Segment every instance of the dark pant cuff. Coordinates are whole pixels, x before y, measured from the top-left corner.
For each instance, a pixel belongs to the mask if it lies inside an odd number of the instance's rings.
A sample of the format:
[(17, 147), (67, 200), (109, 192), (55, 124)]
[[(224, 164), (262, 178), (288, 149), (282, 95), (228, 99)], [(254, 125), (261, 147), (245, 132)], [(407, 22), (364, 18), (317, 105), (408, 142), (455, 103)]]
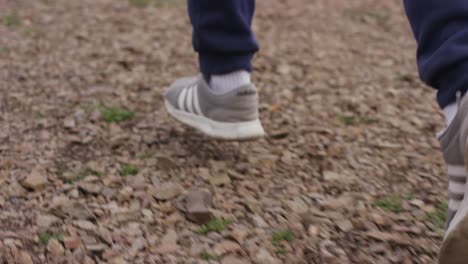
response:
[(254, 54), (234, 55), (225, 55), (199, 54), (199, 60), (201, 72), (206, 76), (213, 75), (217, 75), (224, 74), (240, 70), (252, 71), (252, 64), (251, 62)]
[(439, 78), (435, 86), (438, 88), (437, 99), (439, 106), (443, 108), (457, 101), (457, 93), (461, 91), (461, 95), (463, 95), (467, 92), (468, 88), (468, 61), (460, 64), (445, 72), (443, 77)]

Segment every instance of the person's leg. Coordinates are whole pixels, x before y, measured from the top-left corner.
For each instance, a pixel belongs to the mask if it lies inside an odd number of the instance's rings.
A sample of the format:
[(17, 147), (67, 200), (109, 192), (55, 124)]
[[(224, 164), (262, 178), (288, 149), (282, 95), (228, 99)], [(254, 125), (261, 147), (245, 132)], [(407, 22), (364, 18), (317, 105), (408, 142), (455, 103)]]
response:
[(258, 49), (258, 45), (252, 32), (251, 27), (255, 6), (255, 0), (225, 0), (221, 1), (205, 0), (188, 0), (190, 18), (193, 26), (193, 45), (195, 50), (199, 53), (199, 57), (201, 72), (206, 75), (219, 75), (241, 70), (252, 71), (252, 66), (251, 61), (253, 56)]
[(199, 53), (199, 62), (201, 71), (209, 80), (211, 88), (220, 93), (228, 92), (238, 86), (250, 83), (250, 72), (252, 68), (251, 60), (258, 48), (258, 46), (251, 28), (252, 21), (255, 8), (255, 0), (225, 0), (221, 1), (203, 0), (188, 0), (190, 18), (193, 26), (193, 43), (194, 49)]
[(464, 96), (468, 88), (468, 0), (452, 0), (448, 1), (432, 0), (404, 0), (405, 8), (418, 44), (417, 61), (421, 79), (437, 90), (437, 100), (445, 115), (448, 127), (439, 136), (444, 158), (448, 165), (449, 183), (449, 210), (447, 218), (447, 232), (440, 253), (440, 264), (465, 263), (468, 258), (468, 201), (468, 193), (466, 189), (467, 172), (465, 168), (466, 152), (466, 144), (468, 137), (468, 96)]
[(255, 0), (188, 0), (189, 13), (193, 28), (193, 45), (199, 56), (200, 70), (202, 75), (194, 79), (184, 79), (176, 81), (169, 89), (165, 96), (166, 107), (169, 113), (178, 120), (211, 136), (224, 139), (243, 139), (259, 137), (264, 135), (264, 131), (258, 116), (258, 97), (256, 89), (250, 80), (250, 72), (252, 68), (251, 60), (258, 49), (258, 45), (252, 32), (251, 27), (255, 6)]
[(468, 89), (468, 67), (468, 1), (464, 0), (452, 0), (448, 1), (430, 0), (404, 0), (405, 7), (415, 36), (418, 43), (417, 60), (421, 79), (434, 88), (438, 89), (437, 97), (439, 105), (443, 108), (456, 101), (456, 95), (459, 90), (463, 95)]

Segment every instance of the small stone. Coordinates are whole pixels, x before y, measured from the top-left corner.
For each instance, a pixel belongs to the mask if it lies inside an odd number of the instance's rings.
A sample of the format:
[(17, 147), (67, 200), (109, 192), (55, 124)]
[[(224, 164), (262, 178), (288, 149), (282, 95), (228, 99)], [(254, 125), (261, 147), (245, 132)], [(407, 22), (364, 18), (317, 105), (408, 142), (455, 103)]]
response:
[(48, 180), (46, 176), (45, 176), (37, 170), (33, 170), (26, 178), (22, 183), (23, 187), (24, 187), (31, 190), (36, 191), (43, 189), (48, 182)]
[(338, 246), (335, 242), (329, 241), (323, 241), (320, 245), (320, 255), (323, 262), (324, 263), (342, 264), (346, 264), (350, 263), (345, 251)]
[(337, 225), (341, 231), (346, 232), (350, 232), (354, 227), (351, 221), (347, 219), (343, 219), (345, 220), (338, 221), (337, 224)]
[(82, 220), (78, 220), (73, 222), (74, 225), (79, 228), (86, 231), (92, 231), (96, 230), (96, 226), (92, 223), (90, 221)]
[(230, 177), (226, 174), (221, 174), (221, 175), (210, 177), (209, 181), (211, 185), (217, 186), (221, 186), (228, 185), (231, 181)]
[(277, 260), (273, 257), (271, 255), (268, 251), (264, 249), (260, 249), (256, 255), (255, 254), (254, 261), (257, 263), (262, 263), (275, 264), (279, 264), (278, 260)]
[(308, 228), (308, 232), (310, 236), (315, 237), (319, 235), (320, 231), (319, 227), (312, 225), (311, 224)]
[(108, 246), (104, 244), (100, 243), (96, 244), (92, 244), (86, 245), (86, 249), (89, 251), (94, 252), (101, 252), (108, 248)]
[(221, 259), (221, 264), (251, 264), (251, 262), (246, 260), (242, 258), (240, 258), (234, 255), (229, 255)]
[(79, 189), (88, 194), (94, 194), (94, 195), (102, 193), (101, 192), (102, 188), (103, 187), (98, 184), (89, 182), (83, 182), (78, 184)]
[(55, 258), (58, 257), (62, 256), (64, 253), (64, 249), (60, 242), (55, 239), (50, 239), (48, 242), (47, 246), (47, 250), (50, 256)]
[[(92, 211), (85, 205), (81, 203), (77, 202), (71, 203), (68, 199), (64, 199), (66, 200), (60, 202), (60, 204), (54, 207), (59, 207), (54, 212), (55, 215), (60, 214), (57, 216), (61, 217), (65, 217), (66, 216), (70, 217), (74, 219), (94, 219), (95, 217)], [(63, 202), (65, 204), (61, 204)]]
[(414, 199), (409, 202), (410, 204), (419, 208), (424, 208), (425, 204), (423, 201), (416, 199)]
[(51, 215), (38, 215), (36, 219), (36, 223), (40, 228), (47, 229), (61, 220), (55, 216)]
[(132, 244), (132, 250), (134, 250), (136, 252), (143, 250), (145, 247), (145, 239), (143, 238), (138, 238), (134, 240)]
[(209, 207), (211, 206), (212, 202), (212, 196), (210, 192), (193, 190), (185, 196), (185, 211), (187, 219), (195, 223), (200, 224), (204, 224), (208, 222), (213, 219), (213, 215)]
[(250, 231), (246, 228), (244, 229), (236, 229), (231, 232), (230, 237), (231, 237), (240, 244), (244, 244), (244, 241), (247, 236), (248, 236), (249, 232)]
[(228, 173), (229, 177), (237, 180), (241, 180), (245, 179), (245, 175), (233, 170), (228, 170)]
[(223, 240), (214, 247), (214, 251), (217, 255), (222, 256), (228, 253), (237, 253), (242, 251), (242, 250), (239, 244), (235, 242), (228, 240)]
[(156, 199), (164, 201), (173, 199), (180, 195), (182, 192), (182, 188), (180, 185), (170, 182), (168, 182), (163, 184), (156, 188), (155, 197)]
[(375, 254), (380, 254), (384, 253), (388, 251), (388, 248), (384, 245), (386, 244), (380, 243), (376, 244), (373, 244), (370, 248), (370, 252), (374, 253)]
[(74, 119), (70, 117), (64, 120), (64, 128), (68, 129), (72, 129), (76, 127), (76, 123)]
[(169, 230), (164, 236), (162, 239), (162, 242), (167, 243), (171, 243), (176, 244), (178, 240), (178, 236), (176, 232), (173, 230)]
[(308, 205), (301, 199), (297, 197), (293, 200), (287, 201), (286, 203), (290, 210), (295, 213), (299, 214), (303, 214), (307, 212), (308, 210)]
[(21, 264), (34, 264), (30, 255), (30, 254), (24, 251), (21, 251), (18, 256), (18, 263)]
[(72, 250), (79, 248), (82, 244), (81, 238), (77, 236), (72, 236), (74, 237), (64, 237), (64, 242), (65, 248)]
[(268, 228), (269, 226), (265, 221), (264, 219), (257, 215), (253, 215), (255, 216), (252, 216), (252, 220), (255, 226), (261, 228)]
[(127, 187), (122, 188), (119, 193), (119, 199), (123, 201), (131, 200), (130, 199), (134, 192), (133, 188), (129, 186), (125, 186)]
[(163, 255), (174, 253), (178, 252), (180, 249), (178, 245), (176, 244), (160, 244), (155, 250), (156, 253)]
[(108, 250), (104, 250), (102, 254), (102, 258), (105, 260), (108, 260), (113, 259), (119, 256), (120, 254), (121, 253), (117, 250), (113, 249), (106, 249)]
[(343, 175), (337, 173), (332, 171), (324, 171), (323, 173), (323, 177), (325, 181), (329, 182), (334, 181), (339, 181), (343, 179)]
[(84, 258), (83, 264), (95, 264), (95, 261), (88, 256), (85, 256), (85, 260)]
[(111, 259), (109, 262), (109, 264), (128, 264), (127, 260), (126, 262), (122, 257), (118, 257)]
[(105, 242), (110, 245), (113, 243), (112, 233), (107, 229), (104, 227), (100, 226), (100, 228), (99, 226), (96, 232), (96, 235), (100, 238)]
[(177, 243), (178, 239), (177, 233), (173, 230), (169, 230), (164, 236), (161, 240), (161, 241), (160, 245), (155, 249), (156, 253), (163, 255), (174, 253), (179, 251), (181, 249), (180, 248)]

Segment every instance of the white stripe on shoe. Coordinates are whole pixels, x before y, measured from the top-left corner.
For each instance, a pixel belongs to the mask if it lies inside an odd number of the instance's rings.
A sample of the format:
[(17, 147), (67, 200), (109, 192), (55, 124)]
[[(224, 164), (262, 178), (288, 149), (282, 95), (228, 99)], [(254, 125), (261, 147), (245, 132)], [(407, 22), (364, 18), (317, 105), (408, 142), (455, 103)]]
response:
[(204, 116), (203, 112), (201, 111), (200, 102), (199, 104), (198, 90), (198, 86), (195, 86), (193, 90), (193, 102), (195, 110), (197, 115)]
[(450, 200), (449, 203), (448, 208), (449, 206), (449, 209), (454, 211), (458, 211), (459, 207), (460, 208), (462, 201)]
[(187, 89), (185, 87), (180, 93), (178, 99), (178, 106), (181, 111), (186, 111), (185, 106), (185, 102), (187, 93)]
[(463, 195), (465, 190), (465, 185), (464, 183), (460, 183), (451, 181), (449, 183), (449, 191), (450, 193), (459, 194)]
[(191, 86), (187, 88), (188, 92), (187, 93), (186, 101), (187, 109), (190, 113), (196, 113), (194, 112), (193, 103), (193, 94), (194, 86)]
[(467, 174), (464, 166), (456, 165), (450, 165), (449, 163), (448, 168), (448, 174), (449, 176), (458, 177), (463, 177), (466, 179)]

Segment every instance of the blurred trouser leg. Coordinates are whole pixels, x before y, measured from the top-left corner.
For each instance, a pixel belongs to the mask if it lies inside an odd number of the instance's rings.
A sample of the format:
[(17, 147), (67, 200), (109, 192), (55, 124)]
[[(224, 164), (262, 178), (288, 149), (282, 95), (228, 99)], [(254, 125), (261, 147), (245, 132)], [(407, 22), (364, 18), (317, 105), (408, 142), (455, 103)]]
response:
[(404, 4), (415, 36), (418, 44), (417, 59), (421, 79), (431, 86), (438, 90), (437, 97), (439, 105), (443, 108), (456, 101), (456, 95), (459, 90), (464, 94), (468, 89), (468, 0), (452, 0), (448, 1), (434, 0), (404, 0)]
[(251, 61), (253, 56), (258, 49), (258, 45), (254, 35), (252, 32), (251, 27), (255, 6), (255, 0), (188, 0), (190, 18), (193, 26), (193, 45), (195, 49), (199, 54), (199, 59), (201, 72), (205, 75), (215, 75), (224, 74), (240, 70), (252, 71), (252, 66)]
[(417, 59), (421, 79), (431, 86), (438, 90), (437, 97), (439, 105), (443, 108), (447, 121), (448, 127), (438, 136), (443, 154), (444, 159), (447, 163), (449, 180), (449, 199), (447, 221), (447, 231), (439, 255), (439, 264), (458, 264), (466, 263), (468, 255), (468, 205), (466, 184), (468, 172), (465, 168), (465, 161), (467, 157), (468, 125), (468, 95), (457, 101), (457, 94), (464, 95), (468, 88), (468, 0), (452, 0), (448, 1), (434, 0), (404, 0), (405, 7), (418, 44)]

